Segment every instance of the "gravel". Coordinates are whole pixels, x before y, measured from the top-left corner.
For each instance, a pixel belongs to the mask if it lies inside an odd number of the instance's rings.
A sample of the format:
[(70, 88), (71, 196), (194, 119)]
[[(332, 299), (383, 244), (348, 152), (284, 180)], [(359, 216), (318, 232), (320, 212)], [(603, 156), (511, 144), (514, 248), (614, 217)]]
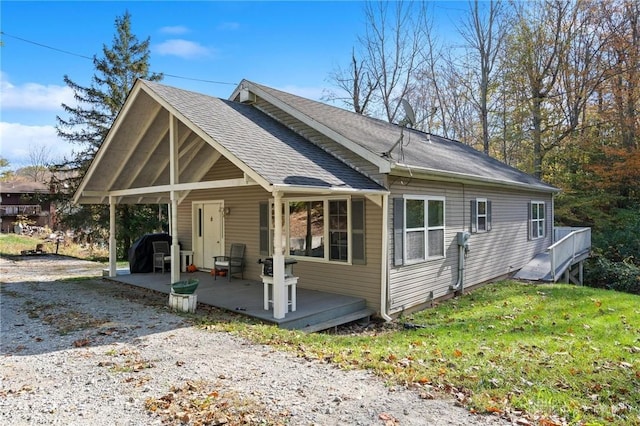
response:
[[(187, 318), (171, 312), (162, 301), (165, 296), (99, 278), (104, 265), (56, 256), (32, 256), (23, 258), (0, 258), (0, 317), (1, 321), (0, 368), (0, 424), (23, 425), (53, 424), (72, 425), (233, 424), (340, 425), (501, 425), (510, 423), (496, 416), (473, 415), (450, 400), (425, 398), (419, 391), (386, 385), (380, 379), (365, 371), (343, 371), (330, 364), (303, 358), (250, 342), (228, 333), (194, 327)], [(99, 277), (87, 280), (60, 280), (89, 275)]]

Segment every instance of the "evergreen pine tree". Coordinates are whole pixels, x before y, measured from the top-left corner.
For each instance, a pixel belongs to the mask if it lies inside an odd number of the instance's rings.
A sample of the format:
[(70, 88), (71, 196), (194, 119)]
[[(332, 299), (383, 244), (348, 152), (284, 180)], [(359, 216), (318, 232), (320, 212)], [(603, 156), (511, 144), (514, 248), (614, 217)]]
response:
[[(70, 199), (108, 133), (129, 92), (138, 78), (154, 81), (162, 80), (162, 74), (151, 73), (149, 63), (150, 53), (149, 49), (150, 38), (140, 42), (131, 30), (131, 14), (127, 11), (121, 16), (116, 18), (115, 23), (116, 32), (111, 47), (103, 44), (102, 57), (94, 55), (93, 60), (95, 71), (89, 86), (83, 86), (73, 81), (68, 75), (64, 76), (64, 83), (74, 91), (75, 105), (61, 104), (68, 118), (57, 117), (57, 132), (58, 136), (78, 146), (73, 158), (67, 160), (60, 168), (72, 173), (65, 183), (67, 190), (61, 192), (63, 209), (60, 218), (66, 226), (81, 231), (85, 238), (91, 243), (106, 239), (108, 234), (109, 213), (106, 205), (69, 206)], [(123, 259), (131, 243), (131, 237), (151, 231), (158, 228), (158, 206), (131, 206), (123, 205), (118, 207), (117, 222), (118, 226), (117, 235), (118, 257)]]

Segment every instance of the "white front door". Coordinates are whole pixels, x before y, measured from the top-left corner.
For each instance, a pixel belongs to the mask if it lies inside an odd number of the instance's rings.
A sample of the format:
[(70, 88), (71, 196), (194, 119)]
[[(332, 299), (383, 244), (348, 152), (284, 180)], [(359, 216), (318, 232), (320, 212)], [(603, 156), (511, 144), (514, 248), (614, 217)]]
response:
[(213, 269), (214, 257), (224, 255), (224, 237), (223, 230), (224, 228), (222, 210), (223, 206), (223, 202), (202, 202), (193, 204), (193, 219), (192, 223), (193, 235), (193, 240), (194, 262), (199, 268), (209, 269)]

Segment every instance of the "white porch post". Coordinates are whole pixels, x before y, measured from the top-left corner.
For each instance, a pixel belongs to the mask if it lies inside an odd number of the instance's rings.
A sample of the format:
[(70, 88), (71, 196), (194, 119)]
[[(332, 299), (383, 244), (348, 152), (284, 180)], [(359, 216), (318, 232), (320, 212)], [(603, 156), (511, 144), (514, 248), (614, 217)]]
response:
[[(170, 235), (172, 236), (171, 255), (171, 284), (180, 281), (180, 249), (178, 241), (177, 213), (178, 195), (176, 191), (170, 190), (171, 207), (170, 212), (171, 217), (170, 224)], [(170, 133), (170, 185), (172, 186), (179, 183), (178, 152), (178, 130), (177, 119), (173, 114), (169, 113)]]
[(287, 293), (285, 285), (285, 277), (284, 258), (282, 240), (283, 230), (282, 201), (280, 192), (274, 191), (274, 207), (275, 211), (274, 218), (275, 219), (274, 234), (273, 267), (273, 315), (275, 319), (281, 319), (285, 317), (287, 310)]
[(109, 277), (115, 277), (117, 274), (117, 267), (116, 262), (117, 258), (116, 227), (116, 206), (115, 197), (109, 196), (110, 221), (109, 232)]
[(177, 213), (178, 193), (175, 191), (171, 191), (171, 216), (172, 216), (170, 232), (172, 237), (171, 254), (171, 282), (174, 283), (180, 281), (180, 247), (178, 242)]

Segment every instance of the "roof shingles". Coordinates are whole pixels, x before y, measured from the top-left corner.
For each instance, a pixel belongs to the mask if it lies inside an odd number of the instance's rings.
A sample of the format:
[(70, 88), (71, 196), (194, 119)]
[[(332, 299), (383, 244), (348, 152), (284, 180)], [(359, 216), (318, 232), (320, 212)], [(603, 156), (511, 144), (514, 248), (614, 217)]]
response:
[(252, 106), (225, 100), (156, 83), (145, 81), (146, 85), (169, 104), (184, 117), (221, 145), (248, 167), (272, 184), (314, 187), (339, 188), (374, 191), (385, 190), (372, 180), (358, 172)]

